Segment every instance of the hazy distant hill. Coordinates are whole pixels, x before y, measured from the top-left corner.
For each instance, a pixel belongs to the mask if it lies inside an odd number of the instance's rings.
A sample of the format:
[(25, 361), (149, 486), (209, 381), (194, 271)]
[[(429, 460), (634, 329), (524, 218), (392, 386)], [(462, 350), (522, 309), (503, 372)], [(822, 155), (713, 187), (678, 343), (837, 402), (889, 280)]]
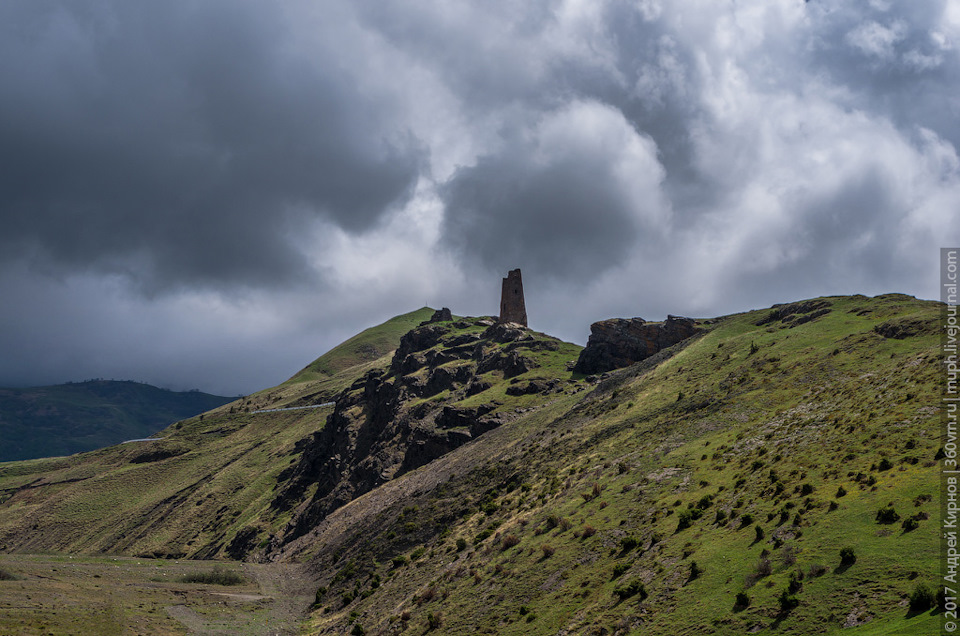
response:
[(178, 420), (193, 416), (226, 403), (234, 399), (195, 391), (175, 392), (136, 382), (95, 380), (86, 382), (21, 389), (0, 389), (0, 461), (6, 461), (66, 455), (87, 451), (150, 435)]

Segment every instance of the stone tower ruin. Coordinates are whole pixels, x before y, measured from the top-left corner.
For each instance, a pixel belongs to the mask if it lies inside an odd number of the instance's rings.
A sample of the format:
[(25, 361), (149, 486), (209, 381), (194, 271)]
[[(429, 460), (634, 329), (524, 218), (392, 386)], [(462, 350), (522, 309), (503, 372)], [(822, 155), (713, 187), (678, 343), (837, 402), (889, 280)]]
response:
[(509, 272), (507, 277), (502, 279), (502, 289), (499, 322), (509, 322), (518, 323), (527, 326), (527, 317), (524, 300), (521, 273), (521, 269), (514, 269)]

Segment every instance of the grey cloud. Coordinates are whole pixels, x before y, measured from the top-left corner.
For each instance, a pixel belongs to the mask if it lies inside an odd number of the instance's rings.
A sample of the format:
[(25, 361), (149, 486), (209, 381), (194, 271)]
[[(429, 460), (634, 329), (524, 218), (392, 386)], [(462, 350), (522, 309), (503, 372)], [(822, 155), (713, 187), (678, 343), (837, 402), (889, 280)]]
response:
[(556, 278), (578, 283), (588, 282), (600, 272), (623, 263), (638, 243), (650, 244), (665, 231), (669, 216), (658, 190), (664, 173), (657, 159), (655, 144), (632, 128), (619, 111), (599, 103), (579, 101), (544, 115), (523, 134), (507, 138), (497, 154), (483, 157), (473, 166), (460, 169), (442, 189), (447, 211), (443, 227), (445, 239), (470, 258), (493, 270), (521, 266), (545, 280)]
[(887, 115), (902, 129), (920, 125), (932, 130), (960, 147), (960, 132), (956, 125), (955, 87), (960, 83), (960, 53), (955, 44), (955, 35), (943, 30), (950, 0), (921, 0), (916, 2), (860, 5), (814, 1), (808, 4), (809, 24), (803, 35), (806, 46), (798, 50), (802, 66), (810, 73), (822, 73), (847, 89), (845, 97), (851, 107)]
[(63, 266), (125, 271), (146, 287), (228, 283), (257, 284), (303, 279), (310, 270), (287, 238), (310, 218), (323, 218), (353, 232), (367, 229), (392, 205), (400, 205), (409, 196), (420, 167), (422, 149), (390, 120), (388, 107), (362, 94), (322, 41), (311, 51), (297, 51), (288, 42), (291, 27), (271, 5), (249, 2), (211, 2), (150, 5), (104, 2), (82, 6), (69, 3), (4, 3), (0, 15), (0, 131), (0, 207), (3, 211), (3, 252), (8, 256), (27, 251)]
[[(615, 315), (716, 314), (826, 293), (937, 292), (931, 268), (937, 245), (959, 242), (960, 170), (956, 88), (960, 83), (957, 17), (946, 17), (947, 1), (840, 3), (826, 1), (697, 3), (659, 1), (449, 3), (439, 0), (379, 3), (224, 0), (153, 3), (36, 1), (0, 3), (0, 274), (13, 266), (56, 273), (60, 280), (0, 276), (0, 290), (19, 297), (18, 309), (0, 311), (7, 332), (0, 379), (35, 368), (29, 350), (54, 342), (57, 350), (40, 356), (50, 377), (61, 368), (93, 369), (96, 355), (116, 369), (135, 369), (142, 359), (163, 358), (163, 374), (175, 374), (178, 362), (212, 376), (220, 363), (249, 390), (268, 385), (326, 347), (382, 318), (428, 303), (471, 314), (495, 312), (499, 278), (512, 267), (523, 267), (534, 327), (583, 341), (590, 321)], [(124, 299), (129, 287), (107, 293), (95, 280), (116, 273), (139, 287), (134, 311)], [(270, 377), (255, 375), (248, 359), (273, 348)], [(70, 324), (83, 324), (85, 346), (71, 343)], [(195, 347), (190, 334), (215, 334), (206, 347)], [(202, 295), (196, 307), (178, 294)], [(245, 342), (220, 356), (234, 337)], [(92, 278), (78, 288), (76, 271)]]

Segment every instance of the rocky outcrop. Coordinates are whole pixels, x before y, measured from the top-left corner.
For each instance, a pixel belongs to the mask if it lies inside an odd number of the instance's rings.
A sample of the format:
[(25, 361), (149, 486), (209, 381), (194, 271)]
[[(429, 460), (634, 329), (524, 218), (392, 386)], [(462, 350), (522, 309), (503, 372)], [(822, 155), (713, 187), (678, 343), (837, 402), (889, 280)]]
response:
[(795, 303), (773, 305), (770, 313), (753, 323), (760, 326), (780, 321), (784, 327), (793, 327), (810, 322), (830, 312), (832, 303), (826, 300), (814, 299)]
[(665, 322), (649, 323), (641, 318), (603, 320), (591, 325), (591, 333), (586, 348), (582, 351), (574, 368), (574, 372), (585, 374), (596, 374), (632, 365), (694, 335), (699, 331), (693, 319), (673, 316), (669, 316)]
[[(283, 542), (301, 536), (334, 510), (391, 479), (430, 462), (502, 424), (505, 416), (496, 412), (499, 401), (467, 408), (450, 405), (464, 398), (482, 393), (492, 387), (498, 376), (507, 381), (538, 366), (529, 353), (558, 348), (555, 341), (538, 337), (516, 323), (497, 323), (484, 319), (463, 319), (451, 323), (449, 310), (442, 311), (402, 337), (388, 369), (370, 371), (337, 396), (335, 406), (324, 427), (305, 441), (300, 459), (278, 478), (284, 485), (272, 503), (275, 510), (295, 509)], [(509, 387), (508, 395), (548, 393), (558, 390), (558, 382), (540, 380)], [(247, 544), (241, 541), (235, 550), (244, 550)], [(310, 499), (306, 498), (309, 489), (316, 488)]]
[(935, 334), (939, 331), (937, 321), (927, 319), (920, 317), (909, 316), (889, 320), (875, 326), (873, 331), (887, 339), (903, 339), (919, 335), (930, 334)]
[(437, 310), (433, 314), (430, 319), (421, 324), (421, 326), (432, 323), (441, 322), (452, 321), (453, 317), (450, 309), (445, 307), (444, 308)]

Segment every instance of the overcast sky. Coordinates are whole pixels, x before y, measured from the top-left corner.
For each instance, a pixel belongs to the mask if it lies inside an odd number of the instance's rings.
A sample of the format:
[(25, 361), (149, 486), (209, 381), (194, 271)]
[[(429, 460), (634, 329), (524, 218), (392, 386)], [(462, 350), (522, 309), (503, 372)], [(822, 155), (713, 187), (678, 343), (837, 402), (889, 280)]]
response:
[(960, 245), (960, 2), (945, 0), (839, 2), (835, 0), (488, 0), (481, 1), (231, 0), (7, 0), (0, 10), (0, 386), (25, 386), (104, 377), (233, 395), (273, 386), (359, 330), (427, 304), (467, 316), (496, 313), (501, 279), (511, 268), (522, 267), (530, 327), (583, 344), (593, 321), (613, 317), (715, 316), (818, 295), (892, 292), (938, 298), (938, 247)]

